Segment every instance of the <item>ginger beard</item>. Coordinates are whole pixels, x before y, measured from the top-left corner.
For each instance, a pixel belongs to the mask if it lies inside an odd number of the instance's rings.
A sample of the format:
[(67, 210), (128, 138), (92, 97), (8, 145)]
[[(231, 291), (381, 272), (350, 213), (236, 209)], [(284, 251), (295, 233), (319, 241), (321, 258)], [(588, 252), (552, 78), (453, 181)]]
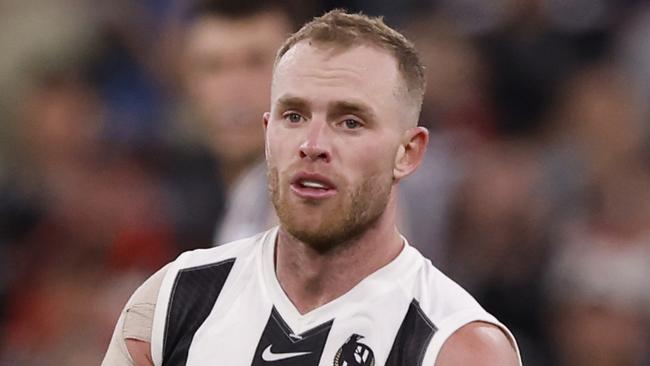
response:
[[(358, 185), (351, 187), (339, 187), (337, 195), (327, 200), (336, 200), (332, 202), (305, 201), (295, 197), (290, 197), (291, 193), (287, 176), (281, 182), (277, 167), (268, 167), (268, 188), (281, 225), (292, 236), (320, 252), (325, 252), (353, 241), (375, 225), (385, 210), (388, 203), (393, 182), (393, 175), (383, 176), (379, 173), (368, 175)], [(305, 210), (321, 210), (320, 219), (316, 220), (307, 216)]]

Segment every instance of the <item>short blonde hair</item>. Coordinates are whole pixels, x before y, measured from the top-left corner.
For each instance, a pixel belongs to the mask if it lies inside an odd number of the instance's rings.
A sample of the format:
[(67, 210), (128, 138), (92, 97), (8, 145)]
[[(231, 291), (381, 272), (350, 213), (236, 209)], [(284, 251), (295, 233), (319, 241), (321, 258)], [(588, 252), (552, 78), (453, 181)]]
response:
[(404, 80), (409, 95), (413, 98), (418, 109), (421, 107), (425, 86), (424, 66), (413, 44), (402, 34), (386, 25), (381, 17), (370, 17), (363, 14), (350, 14), (340, 9), (336, 9), (312, 20), (288, 38), (278, 51), (275, 62), (276, 65), (287, 52), (300, 41), (307, 40), (324, 43), (330, 43), (340, 47), (347, 48), (364, 43), (376, 46), (389, 52), (396, 59), (399, 71)]

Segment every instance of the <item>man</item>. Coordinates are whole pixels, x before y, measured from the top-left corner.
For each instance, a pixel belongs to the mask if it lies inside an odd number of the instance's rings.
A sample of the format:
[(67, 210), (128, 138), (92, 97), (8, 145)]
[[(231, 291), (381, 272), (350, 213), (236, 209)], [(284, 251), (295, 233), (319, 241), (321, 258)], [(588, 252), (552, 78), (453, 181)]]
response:
[(271, 80), (274, 56), (279, 46), (294, 28), (291, 19), (292, 9), (278, 1), (253, 0), (239, 1), (212, 0), (199, 2), (192, 10), (183, 35), (182, 60), (182, 72), (189, 102), (200, 127), (196, 129), (198, 136), (213, 154), (219, 165), (219, 173), (225, 184), (227, 201), (224, 215), (216, 231), (216, 243), (220, 244), (251, 235), (274, 225), (277, 221), (275, 214), (267, 198), (265, 167), (263, 156), (264, 146), (264, 136), (259, 124), (259, 116), (266, 110), (270, 96), (268, 86)]
[[(465, 291), (433, 267), (430, 262), (409, 245), (396, 229), (396, 191), (399, 181), (417, 169), (425, 150), (429, 133), (417, 124), (424, 86), (423, 68), (410, 42), (378, 19), (332, 11), (310, 22), (286, 41), (277, 54), (271, 91), (271, 111), (264, 114), (269, 188), (281, 225), (256, 236), (216, 248), (186, 253), (154, 275), (134, 294), (118, 324), (107, 358), (122, 351), (124, 363), (105, 361), (105, 365), (129, 364), (128, 356), (138, 365), (389, 365), (412, 366), (492, 365), (507, 366), (520, 364), (515, 342), (508, 330), (484, 310)], [(152, 321), (142, 326), (143, 336), (131, 338), (122, 330), (133, 304), (145, 298), (156, 303)]]

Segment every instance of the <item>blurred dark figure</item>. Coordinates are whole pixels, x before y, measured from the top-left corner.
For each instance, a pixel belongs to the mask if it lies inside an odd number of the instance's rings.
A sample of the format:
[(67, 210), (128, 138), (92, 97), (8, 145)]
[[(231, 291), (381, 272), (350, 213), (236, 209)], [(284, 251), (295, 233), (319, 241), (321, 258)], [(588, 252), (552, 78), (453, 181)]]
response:
[[(468, 29), (483, 23), (483, 29), (476, 29), (476, 40), (487, 60), (486, 64), (492, 71), (488, 91), (498, 112), (498, 130), (504, 135), (534, 135), (543, 127), (544, 117), (553, 103), (562, 80), (586, 63), (592, 62), (605, 56), (611, 41), (611, 29), (617, 8), (608, 0), (583, 1), (577, 0), (523, 0), (519, 1), (503, 1), (501, 6), (479, 1), (445, 1), (454, 12), (478, 15), (474, 22), (465, 24)], [(481, 11), (492, 16), (492, 22), (482, 22)], [(467, 10), (479, 10), (478, 14)], [(468, 3), (472, 5), (464, 9)]]
[(218, 171), (224, 182), (224, 190), (227, 200), (224, 215), (217, 227), (216, 244), (242, 238), (267, 228), (276, 223), (275, 213), (267, 197), (262, 114), (268, 110), (272, 69), (276, 50), (284, 39), (293, 29), (295, 20), (292, 15), (297, 13), (289, 2), (275, 1), (251, 1), (235, 2), (223, 0), (200, 1), (191, 9), (180, 37), (180, 63), (186, 104), (189, 108), (189, 117), (183, 124), (176, 124), (180, 130), (189, 130), (210, 153), (218, 163)]
[(112, 2), (96, 4), (93, 8), (99, 25), (89, 75), (105, 107), (105, 118), (111, 122), (103, 125), (102, 136), (113, 145), (135, 157), (159, 178), (157, 189), (163, 192), (164, 198), (160, 205), (169, 221), (174, 244), (174, 254), (185, 250), (210, 246), (213, 238), (214, 224), (222, 215), (225, 201), (223, 183), (217, 163), (211, 154), (194, 142), (186, 139), (186, 133), (170, 132), (179, 117), (176, 107), (180, 92), (179, 87), (178, 63), (180, 58), (176, 37), (183, 18), (193, 2), (184, 0), (150, 0), (142, 2), (120, 0)]
[(481, 66), (483, 60), (469, 38), (459, 33), (457, 29), (443, 19), (426, 17), (413, 20), (405, 31), (414, 42), (426, 66), (427, 88), (424, 97), (420, 122), (430, 130), (430, 139), (422, 167), (406, 179), (400, 187), (401, 201), (400, 229), (410, 238), (412, 244), (441, 268), (445, 268), (450, 243), (448, 229), (452, 206), (452, 199), (467, 171), (468, 160), (473, 150), (483, 142), (493, 138), (494, 114), (485, 93), (485, 71)]
[(650, 276), (650, 157), (645, 138), (647, 126), (644, 105), (638, 103), (631, 88), (618, 70), (609, 65), (597, 65), (581, 72), (567, 84), (564, 101), (558, 109), (559, 141), (572, 148), (567, 155), (573, 158), (573, 173), (582, 188), (572, 215), (557, 225), (557, 249), (548, 278), (548, 298), (552, 300), (551, 314), (553, 343), (557, 365), (635, 366), (648, 364), (650, 353), (647, 347), (650, 341), (650, 293), (647, 281)]
[(525, 365), (548, 365), (548, 353), (545, 329), (545, 303), (542, 279), (550, 258), (549, 233), (549, 219), (550, 209), (540, 188), (543, 173), (532, 145), (524, 140), (497, 143), (487, 143), (474, 150), (468, 160), (467, 173), (453, 199), (454, 208), (450, 221), (449, 259), (447, 271), (463, 285), (469, 288), (488, 310), (501, 317), (517, 336)]
[(174, 72), (176, 65), (175, 51), (170, 51), (170, 42), (166, 29), (174, 25), (183, 12), (189, 2), (185, 0), (149, 0), (143, 1), (116, 0), (109, 2), (92, 3), (93, 14), (99, 26), (95, 39), (96, 45), (94, 70), (92, 76), (99, 92), (106, 105), (107, 115), (112, 122), (105, 127), (104, 134), (113, 141), (134, 146), (155, 146), (161, 143), (164, 136), (167, 108), (174, 101), (176, 85), (176, 76)]
[[(513, 328), (520, 341), (525, 364), (599, 365), (643, 365), (647, 351), (636, 343), (645, 341), (648, 330), (647, 313), (639, 304), (647, 304), (647, 284), (641, 278), (647, 277), (650, 217), (648, 160), (643, 110), (620, 74), (609, 65), (589, 66), (566, 81), (553, 110), (547, 113), (546, 133), (533, 139), (502, 140), (476, 149), (456, 199), (456, 214), (452, 219), (449, 270), (463, 284), (469, 287), (486, 306)], [(608, 299), (636, 298), (632, 313), (612, 305)], [(621, 338), (603, 330), (606, 324), (621, 327)], [(638, 334), (637, 340), (626, 342), (624, 334)], [(598, 338), (591, 327), (604, 327)], [(628, 266), (629, 273), (615, 273)], [(594, 295), (602, 290), (603, 300)], [(596, 278), (603, 283), (595, 287)], [(593, 306), (601, 310), (588, 311)]]

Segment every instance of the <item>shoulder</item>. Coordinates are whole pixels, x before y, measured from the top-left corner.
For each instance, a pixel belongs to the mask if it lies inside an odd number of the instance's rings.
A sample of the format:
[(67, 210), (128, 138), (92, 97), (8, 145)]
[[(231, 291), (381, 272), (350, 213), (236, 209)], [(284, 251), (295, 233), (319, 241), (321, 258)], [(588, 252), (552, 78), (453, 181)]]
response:
[(477, 316), (481, 317), (486, 315), (485, 311), (470, 293), (435, 267), (430, 261), (423, 258), (413, 291), (413, 295), (419, 302), (423, 311), (431, 320), (436, 326), (445, 328), (453, 323), (459, 326), (463, 323)]
[(151, 331), (158, 293), (163, 279), (169, 267), (169, 263), (149, 277), (141, 286), (137, 288), (125, 306), (116, 325), (109, 347), (104, 358), (103, 365), (125, 364), (139, 366), (152, 366), (150, 347)]
[(415, 292), (415, 296), (420, 302), (423, 312), (430, 320), (436, 329), (425, 354), (424, 361), (426, 365), (449, 366), (493, 365), (510, 366), (519, 365), (519, 355), (515, 339), (507, 328), (481, 306), (471, 294), (428, 262), (420, 272)]
[(443, 346), (436, 362), (434, 366), (470, 366), (474, 365), (489, 366), (516, 366), (520, 365), (519, 358), (514, 346), (507, 335), (498, 327), (492, 324), (481, 322), (472, 322), (460, 328), (447, 340)]
[[(229, 262), (250, 257), (255, 253), (254, 248), (267, 239), (272, 239), (269, 235), (273, 234), (272, 230), (252, 237), (236, 241), (216, 247), (185, 252), (157, 272), (144, 282), (134, 293), (128, 302), (116, 327), (116, 343), (126, 350), (134, 365), (152, 365), (152, 350), (151, 345), (155, 338), (156, 317), (166, 314), (168, 304), (167, 300), (176, 278), (179, 273), (205, 267), (210, 265)], [(108, 352), (112, 355), (116, 352)]]
[(255, 249), (260, 247), (265, 242), (269, 240), (274, 240), (276, 231), (276, 227), (265, 232), (259, 233), (253, 236), (210, 248), (193, 250), (182, 253), (172, 264), (173, 270), (181, 270), (186, 268), (197, 267), (205, 265), (217, 263), (225, 260), (242, 259), (253, 256), (260, 253)]

